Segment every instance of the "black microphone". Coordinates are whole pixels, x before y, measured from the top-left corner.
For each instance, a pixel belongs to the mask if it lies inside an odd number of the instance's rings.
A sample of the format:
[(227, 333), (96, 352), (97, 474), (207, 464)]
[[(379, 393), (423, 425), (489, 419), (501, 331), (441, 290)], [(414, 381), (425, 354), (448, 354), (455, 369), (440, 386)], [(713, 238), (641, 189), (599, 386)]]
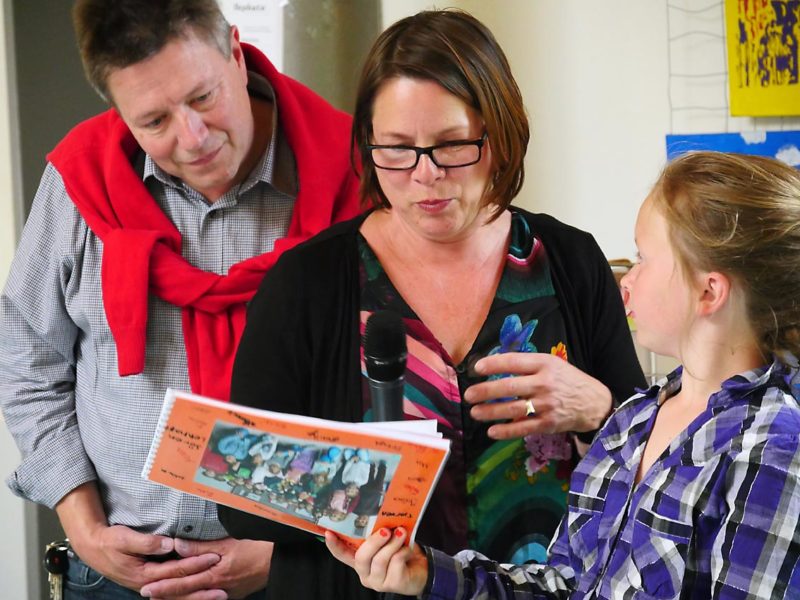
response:
[(403, 407), (404, 377), (407, 355), (405, 329), (402, 319), (397, 313), (387, 310), (375, 311), (367, 320), (364, 341), (365, 362), (372, 403), (374, 421), (399, 421), (404, 419)]

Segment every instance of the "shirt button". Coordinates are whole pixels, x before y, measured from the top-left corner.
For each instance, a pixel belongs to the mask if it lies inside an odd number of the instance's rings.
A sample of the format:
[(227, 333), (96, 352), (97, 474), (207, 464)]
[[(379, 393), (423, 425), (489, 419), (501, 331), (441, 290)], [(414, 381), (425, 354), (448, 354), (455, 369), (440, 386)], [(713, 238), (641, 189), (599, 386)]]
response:
[(467, 365), (463, 362), (458, 364), (455, 368), (456, 372), (460, 374), (464, 374), (467, 370)]
[(191, 533), (189, 532), (193, 531), (193, 527), (194, 526), (188, 525), (182, 528), (185, 533)]

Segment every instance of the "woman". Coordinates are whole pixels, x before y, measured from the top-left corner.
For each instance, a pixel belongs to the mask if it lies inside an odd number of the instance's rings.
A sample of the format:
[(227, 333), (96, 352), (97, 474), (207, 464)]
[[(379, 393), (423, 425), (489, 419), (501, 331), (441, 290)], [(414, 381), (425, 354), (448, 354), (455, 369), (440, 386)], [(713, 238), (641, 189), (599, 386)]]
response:
[[(613, 275), (592, 237), (545, 215), (535, 215), (509, 206), (523, 184), (523, 164), (529, 133), (521, 96), (505, 57), (491, 33), (474, 18), (461, 11), (428, 11), (399, 21), (380, 36), (367, 59), (358, 88), (352, 140), (362, 162), (362, 197), (375, 208), (360, 218), (331, 229), (287, 255), (270, 273), (249, 309), (248, 324), (237, 355), (232, 388), (233, 401), (270, 409), (347, 421), (370, 420), (370, 398), (362, 376), (361, 334), (367, 317), (377, 309), (392, 309), (405, 319), (409, 350), (404, 406), (406, 418), (435, 418), (443, 435), (452, 440), (451, 456), (418, 531), (419, 541), (451, 553), (467, 545), (509, 561), (544, 559), (546, 546), (564, 512), (569, 476), (577, 459), (575, 433), (589, 441), (614, 404), (644, 384)], [(221, 507), (221, 521), (234, 536), (276, 540), (269, 593), (299, 597), (370, 597), (353, 573), (330, 557), (322, 544), (270, 522)]]

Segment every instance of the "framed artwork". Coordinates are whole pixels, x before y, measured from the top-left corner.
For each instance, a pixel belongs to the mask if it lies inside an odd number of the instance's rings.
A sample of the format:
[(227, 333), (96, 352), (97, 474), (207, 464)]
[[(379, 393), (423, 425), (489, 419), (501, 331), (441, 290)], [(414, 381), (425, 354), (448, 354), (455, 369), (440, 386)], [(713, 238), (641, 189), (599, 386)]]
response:
[(730, 110), (732, 116), (781, 116), (800, 115), (800, 82), (798, 78), (798, 42), (800, 38), (800, 0), (725, 0), (725, 13), (729, 76)]

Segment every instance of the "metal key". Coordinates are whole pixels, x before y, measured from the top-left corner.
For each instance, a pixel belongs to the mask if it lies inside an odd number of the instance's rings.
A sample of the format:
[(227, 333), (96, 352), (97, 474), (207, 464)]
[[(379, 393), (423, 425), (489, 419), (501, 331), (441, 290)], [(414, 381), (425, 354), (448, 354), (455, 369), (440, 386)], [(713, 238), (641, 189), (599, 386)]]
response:
[(46, 546), (46, 550), (43, 561), (45, 568), (48, 572), (49, 596), (51, 600), (62, 600), (63, 596), (63, 575), (66, 573), (68, 565), (68, 552), (69, 548), (68, 541), (61, 541), (59, 542), (52, 542)]

